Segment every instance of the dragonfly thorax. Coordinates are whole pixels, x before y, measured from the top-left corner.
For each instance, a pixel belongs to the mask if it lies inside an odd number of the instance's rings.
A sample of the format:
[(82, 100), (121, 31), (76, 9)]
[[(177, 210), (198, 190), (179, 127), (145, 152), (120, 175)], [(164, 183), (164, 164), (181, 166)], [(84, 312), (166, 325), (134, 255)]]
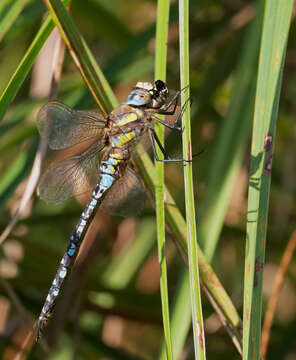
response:
[(157, 80), (154, 85), (148, 82), (138, 82), (135, 88), (131, 92), (128, 97), (125, 103), (132, 106), (137, 107), (142, 107), (144, 106), (150, 108), (159, 108), (166, 103), (168, 95), (168, 89), (165, 83), (161, 80)]

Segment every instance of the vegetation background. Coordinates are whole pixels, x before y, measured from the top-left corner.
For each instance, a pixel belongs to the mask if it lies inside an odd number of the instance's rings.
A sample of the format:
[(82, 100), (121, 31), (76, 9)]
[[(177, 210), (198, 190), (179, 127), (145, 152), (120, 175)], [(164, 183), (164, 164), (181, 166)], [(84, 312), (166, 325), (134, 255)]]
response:
[[(76, 359), (157, 359), (162, 343), (162, 320), (159, 287), (159, 266), (157, 258), (155, 210), (150, 196), (141, 215), (135, 218), (116, 218), (99, 212), (79, 254), (74, 271), (57, 305), (44, 342), (35, 345), (32, 335), (32, 321), (36, 320), (72, 230), (80, 216), (84, 203), (83, 199), (73, 199), (60, 206), (48, 206), (35, 193), (21, 212), (19, 221), (0, 248), (0, 353), (3, 359), (25, 358)], [(192, 0), (190, 4), (190, 68), (192, 143), (193, 153), (203, 152), (193, 162), (199, 244), (243, 319), (244, 277), (248, 189), (249, 180), (256, 182), (249, 173), (251, 136), (260, 45), (265, 1), (229, 0)], [(22, 196), (32, 183), (29, 177), (40, 141), (36, 126), (36, 115), (41, 105), (48, 101), (54, 62), (54, 49), (60, 38), (54, 31), (31, 69), (30, 61), (24, 56), (30, 47), (37, 56), (42, 41), (33, 42), (47, 11), (44, 2), (37, 0), (1, 0), (0, 5), (0, 143), (0, 234), (4, 230), (19, 207)], [(291, 24), (283, 75), (275, 143), (269, 205), (263, 288), (263, 316), (274, 286), (277, 272), (288, 243), (289, 266), (279, 296), (267, 354), (268, 359), (292, 359), (296, 357), (296, 262), (292, 256), (296, 241), (294, 235), (296, 215), (295, 191), (296, 187), (295, 146), (296, 126), (295, 121), (296, 69), (295, 18), (292, 13)], [(154, 80), (155, 30), (157, 3), (151, 0), (90, 0), (74, 1), (70, 8), (72, 19), (88, 44), (119, 102), (123, 101), (136, 82)], [(190, 297), (184, 275), (186, 266), (173, 236), (168, 232), (167, 254), (169, 301), (174, 305), (176, 294), (185, 288), (177, 334), (171, 335), (174, 345), (180, 342), (177, 359), (194, 359), (194, 348), (190, 323)], [(78, 109), (90, 109), (98, 107), (66, 48), (58, 90), (58, 100)], [(240, 356), (204, 293), (202, 297), (207, 355), (209, 359), (236, 359)], [(179, 53), (178, 2), (171, 1), (167, 64), (167, 82), (170, 89), (180, 89)], [(178, 164), (165, 165), (165, 182), (180, 209), (184, 213), (183, 165)], [(166, 151), (173, 156), (181, 154), (182, 144), (180, 133), (171, 131), (166, 138)]]

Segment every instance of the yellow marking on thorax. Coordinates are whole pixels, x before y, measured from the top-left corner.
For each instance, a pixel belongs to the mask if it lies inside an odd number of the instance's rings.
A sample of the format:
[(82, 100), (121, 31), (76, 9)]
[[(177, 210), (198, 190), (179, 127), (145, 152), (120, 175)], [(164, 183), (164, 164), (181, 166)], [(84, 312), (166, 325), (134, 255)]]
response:
[(119, 165), (121, 163), (123, 159), (122, 158), (122, 154), (120, 153), (114, 152), (116, 153), (112, 153), (111, 152), (110, 157), (116, 160)]
[(117, 121), (116, 120), (116, 125), (119, 126), (123, 126), (127, 124), (138, 120), (137, 114), (134, 111), (133, 113), (129, 113)]
[(112, 142), (115, 146), (121, 148), (125, 146), (126, 144), (127, 143), (135, 137), (135, 133), (136, 132), (132, 131), (128, 133), (124, 133), (113, 137)]
[(143, 117), (143, 110), (137, 109), (135, 109), (135, 114), (136, 112), (137, 116), (139, 119)]

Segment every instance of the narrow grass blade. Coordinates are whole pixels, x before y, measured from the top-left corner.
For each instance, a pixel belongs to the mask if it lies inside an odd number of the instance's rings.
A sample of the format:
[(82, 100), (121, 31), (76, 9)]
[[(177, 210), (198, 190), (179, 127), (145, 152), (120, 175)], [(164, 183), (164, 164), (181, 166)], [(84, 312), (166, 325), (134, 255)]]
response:
[(111, 89), (102, 72), (98, 66), (84, 39), (72, 20), (64, 6), (60, 0), (44, 0), (52, 16), (53, 20), (58, 28), (63, 38), (77, 67), (101, 110), (105, 115), (114, 107), (116, 100)]
[[(42, 25), (27, 51), (10, 80), (8, 84), (0, 96), (0, 121), (1, 121), (10, 104), (13, 100), (28, 74), (31, 69), (34, 62), (40, 50), (50, 34), (54, 27), (53, 23), (50, 16), (48, 16)], [(69, 0), (65, 0), (65, 6), (71, 1)]]
[(206, 359), (203, 318), (200, 291), (200, 286), (198, 262), (198, 254), (194, 197), (192, 167), (191, 129), (190, 116), (190, 106), (185, 105), (190, 97), (189, 80), (189, 0), (179, 0), (179, 20), (180, 54), (180, 70), (181, 88), (186, 88), (181, 94), (181, 104), (186, 107), (184, 113), (182, 120), (182, 128), (184, 129), (182, 134), (183, 142), (183, 158), (191, 161), (184, 164), (185, 205), (186, 211), (186, 229), (187, 237), (190, 287), (192, 318), (194, 339), (195, 359)]
[(265, 255), (265, 245), (269, 199), (270, 184), (272, 164), (272, 155), (275, 137), (275, 128), (281, 84), (282, 72), (293, 4), (293, 0), (283, 0), (279, 1), (267, 0), (265, 5), (264, 20), (260, 52), (253, 127), (248, 203), (248, 212), (245, 265), (244, 314), (243, 347), (243, 359), (260, 359), (261, 320), (262, 304), (262, 280)]
[[(164, 163), (155, 160), (156, 178), (155, 191), (156, 207), (157, 227), (158, 257), (160, 269), (160, 285), (164, 334), (167, 358), (169, 360), (173, 359), (170, 324), (169, 307), (167, 280), (167, 276), (165, 244), (165, 219), (164, 200), (163, 196), (164, 192)], [(157, 7), (156, 40), (155, 67), (155, 80), (166, 80), (167, 43), (168, 39), (169, 12), (170, 6), (170, 0), (158, 0)], [(162, 144), (164, 144), (164, 127), (160, 124), (155, 124), (155, 131)], [(157, 148), (158, 155), (161, 159), (163, 155)]]

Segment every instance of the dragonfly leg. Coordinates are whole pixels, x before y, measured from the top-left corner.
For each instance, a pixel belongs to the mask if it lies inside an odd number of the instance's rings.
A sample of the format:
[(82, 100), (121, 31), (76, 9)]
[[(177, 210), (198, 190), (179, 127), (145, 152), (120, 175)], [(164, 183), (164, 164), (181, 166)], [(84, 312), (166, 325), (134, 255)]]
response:
[[(178, 102), (179, 97), (183, 90), (184, 91), (187, 87), (188, 89), (188, 85), (177, 92), (165, 107), (161, 109), (150, 109), (151, 112), (157, 113), (165, 115), (174, 115), (175, 113)], [(169, 111), (167, 110), (174, 104), (173, 110)]]
[(185, 102), (182, 107), (175, 120), (173, 125), (172, 125), (167, 122), (162, 120), (157, 117), (152, 115), (151, 117), (158, 122), (167, 127), (170, 129), (182, 131), (182, 127), (176, 125), (182, 117), (184, 113), (186, 107), (189, 101), (190, 101), (190, 107), (192, 103), (192, 99), (189, 97)]
[(160, 119), (157, 117), (152, 115), (151, 118), (160, 123), (166, 127), (170, 129), (175, 130), (181, 131), (182, 129), (181, 127), (174, 125), (176, 124), (176, 120), (173, 125), (172, 125), (165, 121)]
[[(183, 90), (184, 91), (187, 87), (188, 89), (188, 85), (186, 86), (177, 92), (167, 105), (162, 109), (161, 110), (165, 112), (168, 115), (173, 115), (175, 112), (179, 97)], [(174, 108), (173, 110), (169, 112), (168, 110), (173, 103), (174, 103)]]
[[(181, 158), (169, 158), (158, 137), (154, 129), (152, 128), (148, 128), (150, 139), (151, 139), (154, 156), (157, 161), (164, 162), (190, 162), (193, 160), (188, 160)], [(156, 142), (159, 148), (164, 156), (164, 159), (160, 159), (157, 153), (155, 143)]]
[(189, 96), (184, 103), (182, 107), (175, 120), (174, 125), (176, 128), (180, 128), (182, 127), (176, 127), (176, 125), (182, 118), (183, 115), (185, 111), (186, 107), (189, 101), (190, 103), (190, 108), (192, 104), (192, 100)]
[[(182, 90), (179, 90), (174, 96), (168, 104), (162, 109), (148, 109), (152, 112), (167, 115), (174, 115), (178, 102), (178, 100)], [(174, 104), (173, 110), (169, 111), (167, 110)]]

